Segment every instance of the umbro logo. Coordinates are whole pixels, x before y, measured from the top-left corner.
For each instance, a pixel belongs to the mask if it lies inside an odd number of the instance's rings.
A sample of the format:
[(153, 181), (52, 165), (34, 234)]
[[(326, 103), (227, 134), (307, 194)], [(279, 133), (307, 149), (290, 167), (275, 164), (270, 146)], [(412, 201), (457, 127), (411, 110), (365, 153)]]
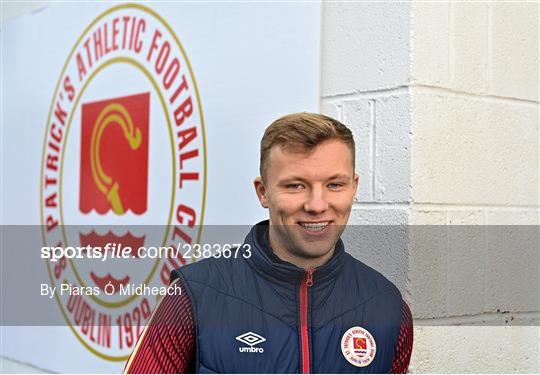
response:
[(246, 347), (239, 347), (240, 352), (263, 353), (265, 349), (258, 347), (254, 346), (263, 343), (267, 339), (251, 331), (238, 336), (235, 339), (250, 346)]

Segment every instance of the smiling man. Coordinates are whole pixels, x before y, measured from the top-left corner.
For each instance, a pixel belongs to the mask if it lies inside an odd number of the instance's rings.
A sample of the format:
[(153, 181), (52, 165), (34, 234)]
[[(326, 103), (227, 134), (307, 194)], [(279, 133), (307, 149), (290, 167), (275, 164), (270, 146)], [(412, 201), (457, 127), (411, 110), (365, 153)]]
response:
[(269, 219), (255, 225), (245, 239), (240, 257), (206, 259), (173, 271), (170, 280), (187, 292), (180, 295), (165, 296), (153, 315), (126, 367), (126, 372), (135, 373), (164, 372), (238, 373), (406, 373), (411, 355), (413, 338), (411, 314), (398, 289), (384, 276), (348, 254), (340, 237), (347, 224), (359, 181), (355, 169), (355, 147), (352, 134), (346, 126), (331, 118), (319, 114), (299, 113), (280, 118), (268, 127), (261, 142), (260, 175), (254, 182), (255, 190), (262, 206), (269, 210)]
[[(267, 129), (261, 145), (261, 176), (255, 179), (255, 188), (259, 199), (264, 208), (269, 208), (269, 239), (272, 250), (279, 258), (306, 269), (311, 269), (322, 265), (328, 261), (333, 253), (334, 247), (347, 223), (358, 184), (358, 176), (354, 172), (354, 142), (347, 128), (334, 127), (332, 122), (321, 122), (319, 127), (324, 136), (319, 140), (320, 134), (316, 133), (313, 126), (321, 116), (308, 114), (301, 114), (288, 116), (277, 121)], [(293, 132), (288, 129), (289, 122), (298, 123)], [(342, 138), (325, 138), (338, 135)]]

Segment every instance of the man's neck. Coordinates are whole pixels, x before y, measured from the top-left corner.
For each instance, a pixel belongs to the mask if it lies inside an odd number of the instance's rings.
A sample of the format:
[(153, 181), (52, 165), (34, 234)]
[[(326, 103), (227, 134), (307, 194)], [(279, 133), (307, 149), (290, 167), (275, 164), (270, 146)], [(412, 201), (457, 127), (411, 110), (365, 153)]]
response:
[(282, 260), (293, 264), (300, 268), (305, 270), (314, 269), (323, 265), (328, 262), (331, 258), (334, 252), (335, 246), (327, 253), (320, 257), (314, 258), (302, 257), (288, 251), (285, 248), (275, 241), (274, 241), (270, 230), (269, 237), (269, 244), (271, 249), (276, 256)]

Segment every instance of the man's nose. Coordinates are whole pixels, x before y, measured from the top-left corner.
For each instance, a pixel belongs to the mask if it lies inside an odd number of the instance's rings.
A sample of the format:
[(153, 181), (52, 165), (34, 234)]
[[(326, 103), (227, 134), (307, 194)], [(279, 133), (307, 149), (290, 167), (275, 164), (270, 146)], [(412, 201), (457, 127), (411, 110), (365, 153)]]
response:
[(322, 189), (312, 189), (305, 202), (304, 207), (305, 211), (312, 213), (321, 213), (327, 210), (329, 206), (326, 198), (324, 193)]

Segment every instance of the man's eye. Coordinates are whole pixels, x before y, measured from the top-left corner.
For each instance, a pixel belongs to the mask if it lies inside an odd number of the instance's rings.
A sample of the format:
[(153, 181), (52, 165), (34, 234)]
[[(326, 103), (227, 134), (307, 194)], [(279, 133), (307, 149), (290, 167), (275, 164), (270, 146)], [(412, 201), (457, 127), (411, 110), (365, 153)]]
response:
[(340, 188), (345, 185), (342, 183), (331, 183), (327, 186), (332, 189), (336, 189)]
[(286, 186), (288, 189), (297, 190), (302, 188), (304, 186), (301, 184), (287, 184)]

